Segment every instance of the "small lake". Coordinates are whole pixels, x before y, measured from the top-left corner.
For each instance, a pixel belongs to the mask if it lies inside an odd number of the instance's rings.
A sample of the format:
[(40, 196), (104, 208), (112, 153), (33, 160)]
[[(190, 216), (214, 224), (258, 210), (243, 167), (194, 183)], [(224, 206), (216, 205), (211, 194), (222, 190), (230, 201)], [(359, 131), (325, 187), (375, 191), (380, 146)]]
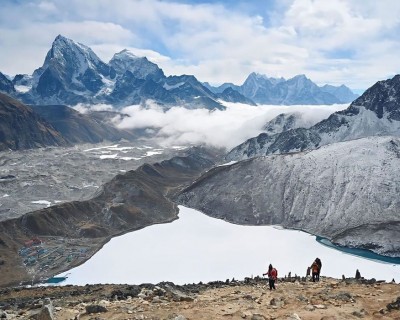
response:
[(155, 225), (114, 238), (109, 242), (87, 262), (80, 266), (70, 270), (68, 278), (63, 284), (82, 285), (86, 284), (107, 283), (129, 284), (156, 283), (163, 281), (171, 281), (177, 284), (204, 282), (218, 280), (235, 279), (242, 280), (246, 277), (262, 275), (270, 262), (278, 269), (280, 277), (291, 271), (292, 275), (305, 275), (307, 268), (317, 256), (322, 260), (322, 276), (340, 278), (343, 274), (347, 277), (354, 277), (357, 268), (363, 277), (390, 281), (394, 278), (396, 282), (400, 282), (400, 264), (386, 263), (360, 257), (330, 248), (316, 241), (316, 237), (300, 231), (289, 230), (267, 226), (240, 226), (209, 217), (198, 211), (180, 206), (179, 219), (171, 223)]

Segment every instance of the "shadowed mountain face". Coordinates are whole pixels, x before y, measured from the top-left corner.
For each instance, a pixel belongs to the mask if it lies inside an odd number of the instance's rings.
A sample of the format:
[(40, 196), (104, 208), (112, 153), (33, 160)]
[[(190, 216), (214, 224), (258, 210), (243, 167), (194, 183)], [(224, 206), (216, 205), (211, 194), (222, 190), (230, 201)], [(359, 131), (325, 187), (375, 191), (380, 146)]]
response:
[(66, 146), (68, 143), (57, 130), (44, 120), (29, 107), (10, 97), (4, 94), (0, 93), (0, 151), (10, 149), (14, 150), (48, 146)]
[(112, 125), (95, 117), (90, 114), (82, 114), (75, 110), (69, 107), (61, 105), (47, 105), (45, 106), (31, 106), (32, 109), (48, 122), (57, 130), (61, 133), (66, 140), (73, 144), (80, 143), (96, 143), (104, 141), (118, 141), (122, 139), (131, 140), (135, 138), (135, 135), (127, 131), (117, 129)]
[(15, 93), (15, 89), (13, 84), (5, 75), (0, 72), (0, 92), (3, 92), (8, 94)]
[(326, 119), (316, 124), (308, 129), (299, 128), (276, 134), (263, 133), (257, 137), (248, 140), (231, 150), (227, 156), (227, 160), (237, 160), (249, 158), (262, 155), (275, 154), (300, 151), (313, 149), (331, 143), (352, 140), (372, 136), (382, 136), (387, 135), (400, 136), (400, 76), (398, 75), (391, 79), (378, 82), (352, 103), (347, 109), (335, 113)]

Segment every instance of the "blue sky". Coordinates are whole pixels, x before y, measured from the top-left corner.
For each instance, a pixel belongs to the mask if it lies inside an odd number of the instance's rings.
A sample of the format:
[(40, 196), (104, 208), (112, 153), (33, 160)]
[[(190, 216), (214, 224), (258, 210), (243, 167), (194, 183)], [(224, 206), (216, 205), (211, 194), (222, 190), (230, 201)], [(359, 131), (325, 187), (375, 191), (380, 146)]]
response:
[(145, 56), (162, 67), (166, 74), (194, 74), (199, 80), (219, 84), (225, 82), (242, 83), (250, 72), (258, 72), (269, 76), (290, 78), (298, 74), (305, 74), (318, 84), (345, 84), (354, 89), (365, 89), (377, 81), (391, 77), (400, 72), (400, 60), (397, 55), (400, 50), (400, 1), (396, 0), (283, 0), (221, 1), (177, 0), (173, 1), (149, 0), (30, 0), (25, 1), (3, 0), (0, 15), (0, 71), (7, 74), (28, 73), (41, 66), (54, 38), (60, 34), (89, 46), (106, 62), (116, 53), (126, 48), (138, 55)]

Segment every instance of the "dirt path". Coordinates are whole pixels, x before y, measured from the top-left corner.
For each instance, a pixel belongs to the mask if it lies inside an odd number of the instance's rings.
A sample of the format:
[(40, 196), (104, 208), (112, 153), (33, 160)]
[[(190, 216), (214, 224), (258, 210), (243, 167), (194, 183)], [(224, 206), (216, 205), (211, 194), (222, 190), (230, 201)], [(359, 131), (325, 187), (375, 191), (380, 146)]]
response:
[[(400, 284), (382, 283), (365, 284), (328, 278), (324, 278), (318, 283), (297, 281), (293, 282), (279, 282), (276, 291), (269, 291), (264, 280), (247, 283), (240, 282), (227, 284), (222, 282), (196, 285), (176, 286), (171, 283), (161, 283), (157, 285), (97, 285), (80, 287), (74, 286), (21, 289), (10, 289), (1, 291), (0, 305), (6, 310), (8, 319), (27, 318), (43, 310), (42, 305), (50, 298), (54, 319), (173, 319), (177, 320), (192, 319), (310, 319), (400, 319)], [(388, 304), (398, 301), (392, 308)]]

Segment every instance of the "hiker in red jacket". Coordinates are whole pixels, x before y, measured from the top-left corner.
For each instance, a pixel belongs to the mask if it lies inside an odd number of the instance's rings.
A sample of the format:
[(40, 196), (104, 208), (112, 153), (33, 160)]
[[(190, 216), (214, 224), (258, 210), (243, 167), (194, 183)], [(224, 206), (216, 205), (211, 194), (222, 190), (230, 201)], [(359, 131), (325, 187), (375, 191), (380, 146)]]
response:
[(276, 290), (275, 285), (275, 281), (277, 280), (278, 274), (277, 269), (272, 266), (272, 264), (270, 264), (268, 270), (268, 272), (263, 274), (264, 275), (262, 276), (267, 275), (269, 280), (269, 285), (271, 291), (273, 289)]

